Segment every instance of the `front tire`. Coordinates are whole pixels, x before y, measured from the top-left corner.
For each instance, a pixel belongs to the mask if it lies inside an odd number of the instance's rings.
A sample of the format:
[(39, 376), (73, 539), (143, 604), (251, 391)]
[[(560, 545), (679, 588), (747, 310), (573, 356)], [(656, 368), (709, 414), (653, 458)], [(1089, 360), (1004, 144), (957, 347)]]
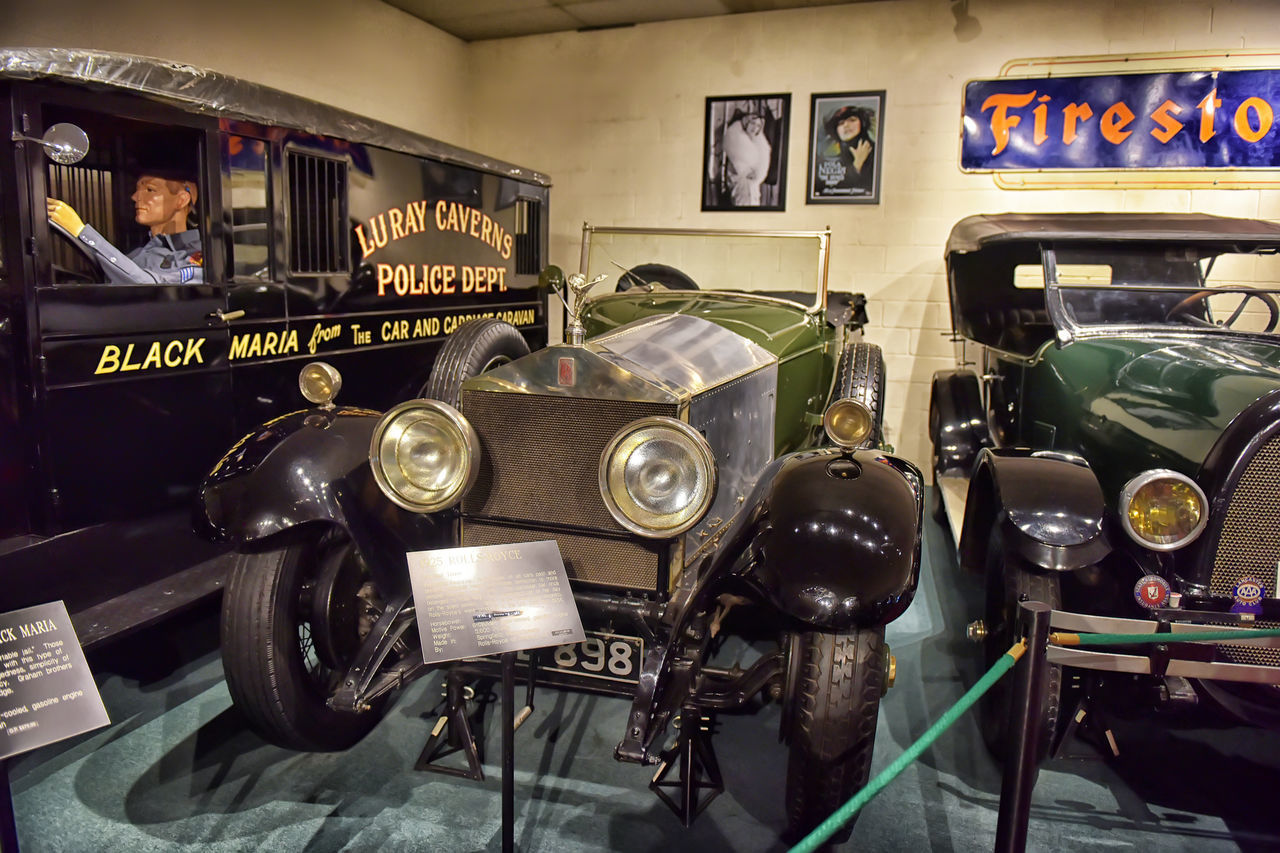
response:
[[(790, 749), (787, 769), (786, 800), (788, 835), (798, 841), (819, 825), (866, 784), (870, 772), (880, 700), (884, 692), (886, 653), (882, 628), (861, 630), (848, 634), (803, 633), (795, 640), (791, 667), (799, 667), (794, 679), (795, 689), (788, 708)], [(853, 826), (852, 820), (831, 838), (836, 844), (848, 838)]]
[[(984, 665), (988, 670), (1016, 641), (1019, 604), (1024, 601), (1039, 601), (1059, 610), (1062, 605), (1059, 577), (1055, 575), (1035, 570), (1023, 559), (1006, 548), (997, 523), (988, 544), (984, 620), (987, 632), (983, 641)], [(1013, 704), (1012, 673), (1007, 673), (983, 696), (979, 705), (979, 719), (984, 742), (994, 757), (1003, 761), (1008, 751), (1011, 721), (1015, 718)], [(1048, 665), (1045, 701), (1037, 731), (1032, 733), (1038, 762), (1047, 756), (1059, 724), (1063, 701), (1062, 668), (1057, 665)]]
[[(354, 745), (379, 722), (386, 702), (376, 702), (371, 710), (360, 713), (335, 711), (326, 705), (344, 671), (343, 661), (322, 661), (337, 649), (349, 657), (359, 645), (359, 610), (364, 603), (350, 592), (361, 585), (361, 565), (348, 538), (342, 531), (315, 529), (300, 539), (273, 550), (239, 555), (225, 591), (221, 619), (222, 657), (227, 684), (235, 706), (243, 713), (252, 729), (269, 742), (288, 748), (307, 751), (339, 751)], [(327, 584), (325, 589), (345, 591), (341, 596), (330, 596), (325, 624), (313, 625), (317, 582), (325, 565), (346, 574), (344, 582)], [(321, 631), (328, 642), (316, 645)]]

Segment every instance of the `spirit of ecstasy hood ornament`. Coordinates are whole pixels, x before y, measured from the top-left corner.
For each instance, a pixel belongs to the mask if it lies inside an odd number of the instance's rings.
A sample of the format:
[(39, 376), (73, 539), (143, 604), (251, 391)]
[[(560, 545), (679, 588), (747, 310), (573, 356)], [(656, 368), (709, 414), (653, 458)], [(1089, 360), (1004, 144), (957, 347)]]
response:
[[(583, 273), (573, 273), (566, 277), (558, 267), (548, 266), (540, 276), (540, 284), (556, 295), (565, 306), (569, 316), (565, 331), (566, 343), (575, 346), (582, 346), (585, 335), (585, 329), (581, 320), (582, 314), (590, 301), (587, 297), (590, 290), (606, 279), (606, 275), (602, 274), (588, 281)], [(568, 302), (560, 292), (560, 284), (565, 284), (573, 295), (572, 303)]]

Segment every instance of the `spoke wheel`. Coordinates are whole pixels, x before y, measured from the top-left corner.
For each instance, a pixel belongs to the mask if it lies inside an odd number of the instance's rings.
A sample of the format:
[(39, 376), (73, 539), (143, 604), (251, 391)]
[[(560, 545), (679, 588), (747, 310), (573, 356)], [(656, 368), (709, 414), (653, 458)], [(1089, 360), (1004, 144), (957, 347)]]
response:
[[(327, 706), (348, 661), (333, 659), (338, 654), (349, 657), (359, 645), (359, 614), (366, 601), (349, 593), (356, 580), (320, 582), (339, 565), (341, 572), (362, 575), (362, 566), (345, 534), (337, 530), (316, 531), (275, 550), (240, 554), (224, 594), (221, 623), (222, 658), (228, 686), (234, 703), (259, 735), (278, 746), (311, 751), (334, 751), (348, 748), (369, 732), (382, 716), (386, 703), (378, 700), (368, 712), (356, 713), (336, 711)], [(325, 607), (316, 606), (320, 586), (329, 590)]]
[[(785, 795), (789, 838), (798, 841), (820, 824), (865, 785), (869, 777), (879, 706), (886, 678), (883, 627), (839, 635), (805, 631), (793, 644), (787, 680), (794, 682), (794, 695), (788, 697), (789, 709), (785, 709), (790, 747)], [(836, 844), (848, 838), (852, 829), (852, 821), (831, 838)]]

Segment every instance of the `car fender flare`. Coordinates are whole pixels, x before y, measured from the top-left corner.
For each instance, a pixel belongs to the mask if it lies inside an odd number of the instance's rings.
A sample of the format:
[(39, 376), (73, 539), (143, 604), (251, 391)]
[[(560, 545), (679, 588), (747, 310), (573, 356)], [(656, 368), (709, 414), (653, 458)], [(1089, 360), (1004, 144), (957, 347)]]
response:
[(933, 449), (933, 472), (935, 476), (943, 472), (957, 469), (968, 476), (979, 453), (983, 448), (992, 446), (978, 377), (971, 370), (957, 370), (935, 371), (932, 382), (929, 415), (929, 435)]
[(385, 499), (374, 481), (368, 461), (370, 439), (382, 413), (363, 409), (341, 407), (330, 410), (318, 409), (293, 412), (274, 419), (241, 439), (223, 456), (201, 483), (194, 512), (194, 527), (210, 539), (233, 543), (243, 550), (266, 547), (278, 537), (308, 524), (333, 523), (347, 530), (384, 591), (407, 585), (406, 550), (449, 546), (452, 533), (451, 519), (406, 512)]
[(1030, 451), (983, 448), (979, 453), (969, 485), (959, 550), (961, 566), (980, 571), (985, 564), (985, 549), (992, 524), (1002, 524), (1006, 542), (1030, 563), (1045, 570), (1069, 571), (1095, 564), (1112, 550), (1104, 529), (1105, 501), (1096, 477), (1084, 461), (1061, 454), (1049, 455)]
[(735, 520), (715, 557), (724, 565), (714, 566), (708, 576), (711, 582), (736, 577), (782, 614), (821, 630), (843, 631), (886, 624), (901, 615), (913, 598), (919, 575), (923, 510), (923, 477), (910, 462), (875, 450), (844, 451), (835, 447), (790, 454), (774, 461), (764, 470), (743, 511)]

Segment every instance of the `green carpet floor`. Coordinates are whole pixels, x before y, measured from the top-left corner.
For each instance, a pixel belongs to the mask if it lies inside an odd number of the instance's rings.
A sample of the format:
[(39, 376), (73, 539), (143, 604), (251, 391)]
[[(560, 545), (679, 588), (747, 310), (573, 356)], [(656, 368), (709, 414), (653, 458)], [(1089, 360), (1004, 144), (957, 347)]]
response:
[[(91, 658), (113, 725), (90, 735), (35, 751), (9, 763), (22, 851), (499, 851), (499, 738), (488, 713), (487, 781), (479, 783), (413, 771), (441, 693), (438, 675), (405, 689), (373, 735), (344, 754), (296, 754), (267, 745), (245, 729), (229, 700), (216, 652), (216, 615), (210, 607)], [(715, 745), (728, 790), (687, 830), (646, 787), (652, 770), (612, 760), (629, 705), (619, 699), (543, 690), (516, 743), (516, 844), (521, 851), (780, 851), (786, 754), (776, 737), (779, 719), (776, 705), (752, 715), (722, 715)], [(1036, 789), (1027, 849), (1050, 851), (1136, 850), (1189, 851), (1280, 850), (1280, 735), (1260, 730), (1228, 727), (1174, 728), (1144, 717), (1114, 724), (1122, 752), (1120, 759), (1058, 759), (1045, 764)], [(978, 590), (955, 566), (948, 534), (929, 521), (920, 591), (910, 611), (888, 630), (899, 678), (881, 706), (874, 769), (883, 768), (918, 736), (979, 676), (976, 648), (963, 641), (963, 625), (977, 614)], [(1001, 772), (982, 748), (975, 721), (967, 716), (865, 809), (845, 849), (865, 851), (984, 851), (993, 847)]]

